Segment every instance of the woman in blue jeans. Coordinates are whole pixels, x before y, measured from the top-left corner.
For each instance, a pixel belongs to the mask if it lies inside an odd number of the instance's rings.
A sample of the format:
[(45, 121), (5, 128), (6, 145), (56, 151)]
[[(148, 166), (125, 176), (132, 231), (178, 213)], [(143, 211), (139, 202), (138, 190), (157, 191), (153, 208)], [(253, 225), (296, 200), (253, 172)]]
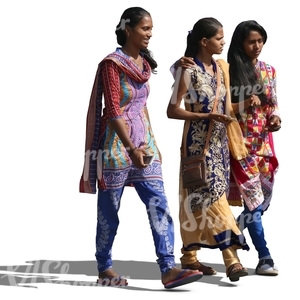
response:
[(262, 225), (262, 221), (261, 217), (263, 213), (262, 205), (260, 205), (254, 209), (255, 210), (250, 211), (246, 204), (244, 210), (241, 214), (237, 219), (239, 226), (242, 231), (248, 227), (248, 231), (259, 257), (259, 261), (258, 265), (256, 269), (256, 273), (260, 275), (278, 275), (278, 269), (275, 265), (272, 258), (265, 239), (264, 233), (264, 229)]
[(256, 268), (256, 274), (263, 275), (278, 275), (278, 270), (268, 249), (261, 217), (270, 205), (274, 183), (274, 178), (278, 168), (278, 161), (275, 154), (272, 134), (280, 129), (281, 123), (276, 94), (276, 71), (271, 65), (257, 59), (267, 39), (267, 33), (263, 27), (253, 20), (241, 22), (236, 28), (232, 37), (227, 56), (229, 66), (232, 106), (242, 130), (245, 144), (248, 150), (248, 156), (239, 160), (231, 158), (231, 170), (233, 177), (231, 194), (227, 199), (232, 200), (233, 195), (242, 196), (244, 204), (244, 210), (238, 219), (241, 229), (248, 228), (252, 241), (258, 253), (259, 262)]

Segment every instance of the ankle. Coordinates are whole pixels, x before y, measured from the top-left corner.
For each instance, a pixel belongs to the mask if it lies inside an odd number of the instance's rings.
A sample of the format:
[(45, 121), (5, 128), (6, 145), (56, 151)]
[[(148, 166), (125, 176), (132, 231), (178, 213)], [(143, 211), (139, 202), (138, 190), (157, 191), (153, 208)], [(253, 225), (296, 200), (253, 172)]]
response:
[(98, 277), (101, 279), (108, 277), (119, 277), (119, 275), (111, 268), (108, 269), (104, 271), (98, 272)]
[(272, 259), (271, 255), (269, 255), (259, 258), (260, 262), (261, 260)]

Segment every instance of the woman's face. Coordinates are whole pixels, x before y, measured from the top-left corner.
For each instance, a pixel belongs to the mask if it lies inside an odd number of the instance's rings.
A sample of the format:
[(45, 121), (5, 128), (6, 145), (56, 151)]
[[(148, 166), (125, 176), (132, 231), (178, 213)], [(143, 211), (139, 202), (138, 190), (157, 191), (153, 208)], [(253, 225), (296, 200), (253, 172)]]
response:
[(250, 32), (247, 38), (244, 40), (243, 45), (245, 54), (251, 59), (251, 60), (256, 61), (258, 57), (261, 52), (264, 45), (263, 38), (261, 34), (257, 31), (250, 31)]
[(223, 50), (224, 45), (225, 45), (223, 28), (221, 27), (220, 26), (216, 34), (217, 35), (215, 35), (209, 39), (205, 39), (206, 45), (206, 51), (212, 55), (217, 54), (221, 54)]
[(135, 47), (139, 49), (147, 48), (149, 43), (149, 41), (152, 36), (152, 31), (153, 25), (151, 16), (147, 15), (146, 14), (134, 28), (127, 26), (127, 31), (128, 35), (126, 43), (130, 43), (131, 44)]

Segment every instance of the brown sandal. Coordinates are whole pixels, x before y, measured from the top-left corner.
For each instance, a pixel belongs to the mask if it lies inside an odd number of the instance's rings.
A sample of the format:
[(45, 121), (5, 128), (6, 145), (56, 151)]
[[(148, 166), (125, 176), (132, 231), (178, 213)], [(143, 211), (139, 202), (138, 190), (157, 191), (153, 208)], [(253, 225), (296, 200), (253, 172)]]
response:
[(249, 275), (247, 268), (245, 268), (239, 263), (235, 263), (228, 268), (226, 272), (227, 277), (229, 277), (230, 281), (235, 282), (235, 281), (239, 281), (239, 278), (245, 276)]
[(204, 274), (202, 275), (213, 275), (217, 274), (217, 271), (211, 267), (203, 265), (203, 264), (198, 261), (197, 261), (192, 264), (188, 264), (182, 265), (182, 268), (185, 269), (198, 270)]
[(128, 285), (128, 283), (125, 277), (119, 275), (112, 270), (114, 269), (108, 269), (108, 270), (101, 272), (99, 272), (98, 277), (99, 277), (96, 282), (98, 284), (104, 286), (111, 286), (115, 287), (116, 286), (123, 287)]

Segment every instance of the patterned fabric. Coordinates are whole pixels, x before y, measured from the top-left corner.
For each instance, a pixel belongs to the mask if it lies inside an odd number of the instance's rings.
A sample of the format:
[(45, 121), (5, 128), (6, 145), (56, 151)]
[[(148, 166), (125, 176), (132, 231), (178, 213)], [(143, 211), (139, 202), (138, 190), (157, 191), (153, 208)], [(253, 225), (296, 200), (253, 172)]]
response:
[[(235, 218), (232, 213), (225, 194), (225, 192), (218, 201), (213, 202), (209, 207), (200, 209), (193, 213), (187, 210), (187, 198), (180, 201), (180, 229), (183, 246), (183, 251), (189, 251), (198, 250), (202, 247), (212, 249), (218, 249), (222, 250), (227, 249), (233, 246), (237, 249), (249, 250), (250, 249), (243, 234), (238, 226)], [(193, 255), (196, 259), (196, 252), (192, 252)]]
[(238, 161), (232, 158), (231, 161), (231, 166), (233, 177), (237, 185), (232, 184), (229, 199), (231, 199), (231, 195), (238, 194), (233, 190), (238, 188), (239, 192), (242, 196), (248, 208), (252, 210), (262, 204), (263, 210), (267, 209), (271, 201), (274, 182), (274, 177), (278, 169), (278, 162), (275, 154), (272, 134), (265, 130), (268, 125), (271, 116), (275, 115), (279, 116), (279, 112), (276, 93), (276, 71), (271, 65), (258, 61), (255, 66), (258, 80), (262, 82), (266, 94), (268, 99), (268, 103), (246, 109), (237, 117), (243, 133), (245, 144), (249, 151), (249, 155), (245, 158)]
[[(182, 174), (180, 174), (179, 187), (180, 202), (179, 213), (181, 238), (183, 243), (183, 248), (186, 252), (190, 250), (196, 261), (196, 253), (191, 250), (197, 250), (201, 247), (213, 249), (218, 248), (221, 250), (228, 249), (234, 245), (234, 249), (241, 248), (245, 250), (250, 250), (242, 233), (239, 228), (227, 202), (227, 194), (229, 187), (229, 155), (228, 142), (225, 124), (218, 122), (213, 122), (213, 127), (206, 159), (208, 174), (209, 187), (205, 188), (189, 189), (184, 189), (182, 185)], [(212, 111), (214, 103), (217, 84), (217, 78), (216, 76), (217, 66), (215, 61), (212, 62), (216, 75), (212, 76), (206, 72), (202, 63), (195, 58), (198, 65), (195, 69), (190, 70), (192, 85), (186, 98), (185, 104), (186, 110), (198, 112), (208, 113)], [(193, 121), (185, 121), (182, 142), (181, 154), (183, 157), (202, 153), (205, 145), (209, 124), (209, 119), (200, 119)], [(220, 81), (220, 90), (217, 108), (217, 112), (224, 113), (226, 105), (226, 91), (224, 83), (224, 75), (222, 69), (219, 67)]]
[[(174, 226), (172, 218), (171, 218), (163, 183), (162, 181), (153, 181), (144, 182), (136, 182), (134, 186), (145, 206), (147, 212), (156, 252), (158, 265), (162, 274), (166, 273), (171, 269), (176, 266), (174, 255)], [(98, 194), (97, 234), (96, 237), (96, 251), (95, 255), (97, 260), (98, 271), (102, 272), (112, 267), (112, 246), (119, 224), (118, 212), (120, 207), (120, 203), (124, 187), (114, 190), (100, 190)], [(142, 246), (140, 241), (134, 241), (134, 248), (138, 245)]]
[[(194, 211), (210, 205), (219, 199), (223, 194), (228, 192), (229, 174), (229, 154), (228, 143), (225, 124), (219, 122), (213, 122), (213, 126), (209, 146), (206, 157), (207, 171), (207, 179), (209, 183), (209, 188), (204, 187), (188, 189), (188, 193), (190, 197), (190, 210)], [(217, 83), (216, 75), (212, 76), (206, 72), (201, 62), (196, 59), (198, 67), (190, 70), (192, 86), (185, 100), (186, 109), (195, 112), (208, 113), (212, 111), (214, 103)], [(182, 156), (188, 156), (202, 154), (205, 146), (209, 123), (209, 119), (200, 119), (185, 122), (185, 133), (182, 145)], [(226, 90), (224, 84), (223, 74), (220, 68), (221, 87), (216, 111), (225, 114), (225, 100)], [(214, 69), (216, 72), (216, 65), (214, 61)]]
[[(99, 64), (90, 101), (89, 109), (87, 119), (86, 142), (86, 151), (84, 169), (80, 182), (80, 192), (96, 193), (97, 182), (99, 188), (104, 189), (119, 188), (125, 185), (129, 185), (135, 182), (143, 180), (162, 180), (162, 175), (159, 154), (155, 139), (148, 119), (145, 112), (147, 99), (149, 94), (149, 86), (148, 81), (151, 74), (151, 69), (147, 61), (143, 58), (143, 71), (139, 70), (138, 66), (131, 61), (127, 55), (122, 52), (118, 47), (115, 52), (109, 55)], [(131, 139), (136, 147), (144, 147), (149, 155), (154, 155), (155, 158), (153, 164), (143, 169), (137, 169), (132, 163), (124, 146), (112, 126), (111, 121), (117, 118), (123, 118), (126, 124), (129, 135)], [(104, 96), (104, 106), (102, 115), (102, 96)]]

